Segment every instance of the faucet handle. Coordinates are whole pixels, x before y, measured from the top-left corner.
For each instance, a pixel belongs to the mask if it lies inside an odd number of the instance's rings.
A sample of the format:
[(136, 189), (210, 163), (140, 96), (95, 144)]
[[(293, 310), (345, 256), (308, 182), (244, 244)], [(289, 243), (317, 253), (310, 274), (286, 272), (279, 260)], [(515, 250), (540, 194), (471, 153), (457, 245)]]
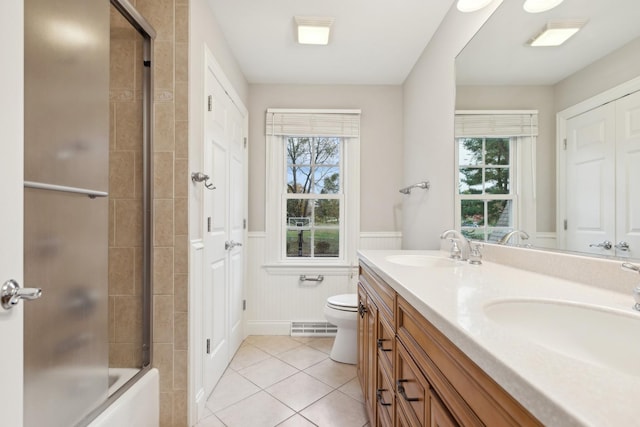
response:
[(469, 257), (469, 263), (473, 265), (478, 265), (482, 264), (482, 254), (480, 250), (480, 249), (484, 247), (483, 243), (473, 242), (470, 241), (469, 244), (470, 248)]
[(458, 245), (458, 241), (455, 239), (451, 238), (450, 241), (452, 243), (450, 251), (450, 258), (453, 259), (457, 260), (461, 259), (462, 255), (462, 252)]

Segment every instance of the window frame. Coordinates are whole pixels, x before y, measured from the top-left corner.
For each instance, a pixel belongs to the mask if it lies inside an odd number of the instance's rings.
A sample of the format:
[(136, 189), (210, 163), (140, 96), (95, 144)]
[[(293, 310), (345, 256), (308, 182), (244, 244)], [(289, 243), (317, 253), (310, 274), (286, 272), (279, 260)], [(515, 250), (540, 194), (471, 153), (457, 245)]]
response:
[[(518, 229), (519, 218), (518, 175), (518, 136), (505, 136), (501, 137), (491, 136), (482, 136), (472, 137), (464, 136), (455, 138), (455, 190), (456, 194), (455, 201), (455, 227), (463, 232), (467, 230), (482, 229), (484, 238), (483, 241), (487, 242), (490, 235), (494, 230), (504, 230), (505, 233), (514, 229)], [(509, 139), (509, 160), (508, 165), (495, 165), (487, 164), (485, 160), (486, 148), (486, 139)], [(511, 201), (511, 214), (512, 222), (511, 226), (506, 227), (502, 226), (492, 226), (488, 224), (488, 203), (492, 201), (506, 201)], [(503, 169), (507, 167), (509, 170), (509, 193), (498, 194), (486, 193), (486, 169), (499, 168)], [(469, 200), (482, 201), (484, 204), (484, 224), (479, 227), (470, 227), (462, 225), (462, 221), (461, 208), (463, 200)], [(476, 165), (460, 165), (460, 141), (464, 139), (472, 139), (483, 139), (483, 146), (482, 161)], [(476, 169), (482, 170), (482, 177), (483, 193), (479, 194), (460, 194), (460, 172), (461, 168)]]
[(455, 110), (455, 129), (453, 142), (455, 146), (455, 165), (454, 169), (455, 197), (454, 228), (461, 230), (461, 217), (458, 181), (459, 177), (458, 145), (457, 139), (463, 137), (497, 137), (514, 138), (516, 149), (513, 173), (516, 181), (511, 188), (518, 198), (515, 204), (514, 226), (529, 233), (531, 237), (526, 243), (536, 245), (544, 245), (538, 240), (537, 221), (537, 169), (536, 165), (537, 147), (537, 142), (539, 135), (539, 110), (461, 110)]
[[(333, 138), (340, 139), (339, 156), (339, 189), (337, 193), (329, 193), (323, 194), (315, 192), (305, 193), (290, 193), (286, 191), (288, 184), (287, 179), (289, 166), (294, 166), (287, 161), (283, 161), (284, 176), (281, 207), (284, 221), (281, 238), (285, 243), (282, 248), (283, 252), (281, 258), (288, 261), (301, 259), (314, 260), (322, 259), (329, 260), (341, 259), (344, 255), (345, 239), (344, 235), (345, 231), (345, 190), (344, 185), (345, 167), (344, 162), (347, 142), (345, 137), (334, 137), (317, 136), (308, 138)], [(287, 222), (287, 202), (290, 200), (306, 200), (338, 200), (340, 205), (339, 217), (338, 219), (339, 225), (330, 227), (319, 226), (312, 222), (309, 229), (313, 230), (310, 236), (315, 235), (315, 230), (332, 230), (337, 229), (339, 233), (338, 257), (319, 257), (313, 256), (315, 251), (312, 237), (310, 248), (311, 255), (307, 257), (298, 257), (288, 256), (287, 251), (287, 239), (288, 233), (291, 229)], [(287, 145), (287, 138), (301, 138), (298, 136), (287, 135), (282, 137), (283, 151), (283, 157), (287, 151), (283, 148)], [(313, 160), (309, 165), (312, 171), (317, 165)], [(322, 167), (327, 166), (322, 163)]]
[[(360, 199), (359, 195), (360, 183), (360, 136), (313, 135), (319, 137), (339, 137), (342, 141), (340, 169), (341, 173), (340, 179), (341, 193), (326, 198), (341, 198), (339, 257), (287, 257), (286, 250), (287, 213), (286, 204), (287, 162), (285, 156), (286, 137), (312, 136), (310, 135), (272, 135), (266, 134), (266, 156), (265, 207), (266, 267), (303, 267), (307, 266), (322, 267), (351, 267), (357, 263), (357, 252), (359, 233)], [(359, 120), (360, 110), (312, 109), (268, 109), (266, 113), (325, 114), (357, 114)], [(311, 193), (302, 197), (316, 200), (318, 195)]]

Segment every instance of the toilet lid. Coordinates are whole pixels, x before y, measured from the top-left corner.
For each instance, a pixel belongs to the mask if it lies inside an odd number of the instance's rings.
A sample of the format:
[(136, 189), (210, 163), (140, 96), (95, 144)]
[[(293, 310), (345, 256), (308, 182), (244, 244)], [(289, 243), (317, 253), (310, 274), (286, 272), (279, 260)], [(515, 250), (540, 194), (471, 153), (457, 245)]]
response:
[(327, 304), (331, 307), (341, 310), (356, 311), (358, 304), (357, 294), (342, 294), (329, 297), (327, 300)]

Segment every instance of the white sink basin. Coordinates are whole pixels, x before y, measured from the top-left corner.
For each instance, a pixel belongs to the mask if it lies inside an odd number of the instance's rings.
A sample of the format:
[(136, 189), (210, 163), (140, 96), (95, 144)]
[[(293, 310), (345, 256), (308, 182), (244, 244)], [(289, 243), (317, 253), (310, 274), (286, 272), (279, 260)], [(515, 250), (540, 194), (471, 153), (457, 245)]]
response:
[(392, 255), (385, 257), (386, 261), (404, 266), (421, 267), (451, 267), (462, 264), (462, 262), (439, 256), (415, 254), (400, 254), (398, 255)]
[(640, 314), (615, 310), (604, 307), (560, 301), (528, 299), (496, 301), (488, 304), (483, 308), (488, 318), (502, 327), (555, 352), (596, 365), (616, 370), (628, 375), (640, 376), (640, 345), (638, 341), (640, 334)]

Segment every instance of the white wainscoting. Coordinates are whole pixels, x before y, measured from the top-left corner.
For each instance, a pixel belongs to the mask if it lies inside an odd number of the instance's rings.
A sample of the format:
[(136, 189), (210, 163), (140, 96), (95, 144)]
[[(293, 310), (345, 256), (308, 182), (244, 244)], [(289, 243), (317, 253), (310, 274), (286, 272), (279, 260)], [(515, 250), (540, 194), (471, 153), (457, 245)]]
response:
[(205, 409), (206, 399), (203, 378), (203, 342), (202, 338), (203, 324), (203, 309), (202, 304), (197, 304), (193, 302), (201, 302), (203, 297), (203, 279), (204, 245), (202, 239), (194, 239), (190, 241), (189, 252), (189, 301), (192, 302), (189, 307), (189, 327), (190, 380), (189, 401), (196, 403), (189, 405), (190, 411), (189, 418), (192, 425), (205, 416)]
[[(323, 309), (326, 299), (332, 295), (347, 293), (355, 293), (357, 288), (357, 266), (338, 268), (303, 268), (299, 267), (287, 268), (265, 268), (266, 251), (265, 232), (250, 232), (248, 236), (246, 297), (247, 301), (246, 317), (246, 335), (289, 335), (292, 321), (309, 322), (324, 321)], [(400, 249), (402, 237), (400, 232), (369, 232), (360, 234), (360, 249)], [(323, 282), (303, 282), (299, 281), (301, 273), (310, 276), (324, 275)]]
[[(537, 232), (535, 236), (535, 242), (533, 246), (543, 248), (553, 249), (557, 248), (557, 237), (555, 232)], [(528, 243), (527, 241), (521, 242), (525, 244)]]

